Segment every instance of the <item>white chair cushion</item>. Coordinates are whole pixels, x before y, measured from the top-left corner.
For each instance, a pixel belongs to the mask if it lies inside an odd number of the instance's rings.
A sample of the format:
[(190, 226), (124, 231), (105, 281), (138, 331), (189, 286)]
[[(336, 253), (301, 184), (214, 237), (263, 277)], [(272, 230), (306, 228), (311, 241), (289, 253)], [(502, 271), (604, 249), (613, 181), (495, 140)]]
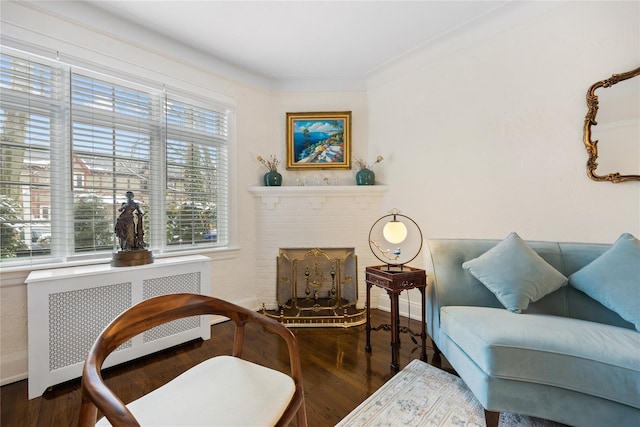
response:
[[(231, 356), (219, 356), (207, 360), (190, 369), (163, 386), (126, 405), (142, 426), (273, 426), (285, 410), (295, 391), (293, 379), (284, 373)], [(111, 425), (106, 418), (102, 418), (96, 425), (107, 426)]]

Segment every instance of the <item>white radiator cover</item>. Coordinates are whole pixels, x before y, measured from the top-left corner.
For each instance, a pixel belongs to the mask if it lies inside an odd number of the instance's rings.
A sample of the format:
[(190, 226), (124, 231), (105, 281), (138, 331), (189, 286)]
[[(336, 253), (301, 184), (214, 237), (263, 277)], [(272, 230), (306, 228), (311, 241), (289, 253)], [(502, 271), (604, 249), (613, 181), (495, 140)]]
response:
[[(29, 370), (28, 393), (29, 399), (40, 396), (48, 387), (80, 376), (83, 364), (89, 349), (99, 333), (118, 315), (133, 305), (156, 296), (173, 293), (193, 293), (210, 295), (210, 258), (203, 256), (188, 256), (156, 259), (153, 264), (130, 267), (113, 267), (107, 264), (36, 271), (31, 272), (26, 280), (28, 292), (28, 364)], [(177, 320), (150, 330), (125, 343), (107, 358), (103, 367), (108, 367), (197, 338), (208, 339), (210, 335), (210, 320), (208, 315)]]

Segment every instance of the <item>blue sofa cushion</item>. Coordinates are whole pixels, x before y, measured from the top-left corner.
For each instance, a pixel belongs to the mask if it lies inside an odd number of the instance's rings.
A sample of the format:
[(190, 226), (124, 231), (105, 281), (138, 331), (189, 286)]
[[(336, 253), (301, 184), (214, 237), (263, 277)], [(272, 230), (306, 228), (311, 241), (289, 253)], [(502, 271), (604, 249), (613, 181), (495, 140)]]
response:
[(532, 249), (515, 233), (511, 233), (505, 239), (489, 250), (478, 257), (463, 263), (462, 267), (468, 271), (488, 288), (509, 311), (519, 313), (527, 308), (530, 302), (536, 301), (563, 286), (567, 283), (567, 278), (543, 259)]
[(625, 320), (634, 324), (637, 331), (640, 331), (640, 241), (630, 234), (626, 233), (621, 235), (612, 247), (596, 259), (576, 272), (569, 276), (569, 284), (575, 288), (581, 291), (616, 313)]
[(518, 315), (502, 309), (466, 306), (446, 306), (441, 308), (441, 332), (447, 336), (481, 369), (489, 376), (512, 380), (537, 383), (571, 390), (640, 408), (640, 334), (630, 329), (570, 318), (549, 315), (527, 314)]

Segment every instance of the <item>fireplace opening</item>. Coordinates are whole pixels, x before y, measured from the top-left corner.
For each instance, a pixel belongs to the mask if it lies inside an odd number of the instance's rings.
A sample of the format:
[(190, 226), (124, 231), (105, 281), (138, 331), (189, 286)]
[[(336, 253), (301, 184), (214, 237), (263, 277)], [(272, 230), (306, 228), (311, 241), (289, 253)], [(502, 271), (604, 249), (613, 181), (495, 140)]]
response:
[(331, 326), (344, 327), (360, 325), (366, 322), (365, 310), (356, 308), (358, 300), (357, 257), (353, 248), (281, 248), (277, 257), (276, 291), (278, 308), (274, 310), (267, 310), (263, 302), (262, 313), (270, 317), (276, 318), (283, 324), (293, 327), (327, 327)]

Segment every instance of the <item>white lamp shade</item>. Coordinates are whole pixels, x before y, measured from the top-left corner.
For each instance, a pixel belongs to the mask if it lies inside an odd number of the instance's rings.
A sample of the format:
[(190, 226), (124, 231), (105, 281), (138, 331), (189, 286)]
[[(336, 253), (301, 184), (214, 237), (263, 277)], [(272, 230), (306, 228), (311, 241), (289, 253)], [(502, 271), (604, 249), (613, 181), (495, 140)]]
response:
[(404, 223), (396, 220), (393, 220), (386, 223), (383, 229), (383, 236), (389, 243), (394, 244), (398, 244), (402, 242), (406, 239), (408, 233), (407, 228)]
[(373, 224), (369, 233), (369, 245), (376, 258), (390, 266), (402, 266), (413, 260), (419, 253), (422, 247), (423, 238), (421, 230), (415, 221), (405, 215), (402, 215), (397, 209), (393, 209), (389, 214), (380, 218)]

